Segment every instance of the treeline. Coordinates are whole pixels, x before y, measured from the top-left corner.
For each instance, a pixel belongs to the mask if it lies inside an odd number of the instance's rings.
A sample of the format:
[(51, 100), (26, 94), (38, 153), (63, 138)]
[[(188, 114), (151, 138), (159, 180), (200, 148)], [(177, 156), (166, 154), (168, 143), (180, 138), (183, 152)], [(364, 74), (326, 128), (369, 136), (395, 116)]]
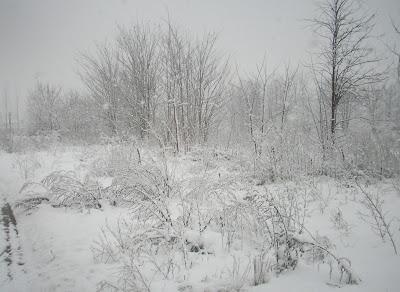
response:
[[(219, 56), (215, 48), (216, 38), (215, 34), (207, 34), (200, 39), (193, 40), (173, 26), (169, 24), (163, 28), (144, 25), (136, 25), (128, 29), (120, 28), (115, 43), (98, 46), (95, 55), (80, 55), (80, 75), (88, 90), (88, 98), (82, 98), (75, 94), (71, 94), (66, 99), (61, 97), (60, 89), (39, 83), (31, 95), (29, 109), (33, 132), (40, 130), (42, 131), (65, 130), (77, 134), (91, 127), (112, 136), (129, 134), (141, 139), (155, 139), (162, 145), (172, 145), (176, 152), (187, 151), (190, 145), (207, 142), (211, 131), (215, 127), (224, 102), (227, 98), (228, 63), (224, 58)], [(94, 125), (93, 119), (97, 121)]]
[[(321, 44), (306, 66), (287, 65), (283, 68), (270, 68), (264, 59), (254, 72), (246, 75), (239, 73), (217, 49), (217, 36), (212, 33), (194, 37), (170, 23), (159, 25), (138, 24), (128, 28), (118, 28), (117, 37), (111, 42), (98, 46), (95, 54), (82, 54), (79, 59), (79, 74), (87, 89), (85, 93), (72, 92), (64, 93), (59, 87), (39, 82), (29, 96), (29, 134), (57, 131), (63, 138), (95, 142), (102, 135), (134, 138), (158, 143), (163, 148), (170, 147), (175, 153), (189, 151), (194, 145), (213, 143), (227, 149), (247, 149), (251, 155), (254, 171), (273, 180), (277, 177), (292, 177), (297, 175), (321, 173), (329, 174), (356, 169), (387, 176), (400, 173), (400, 71), (392, 65), (389, 69), (382, 65), (384, 57), (378, 56), (373, 45), (374, 15), (366, 13), (356, 0), (327, 0), (319, 5), (319, 16), (309, 20)], [(395, 46), (388, 46), (387, 57), (400, 56)], [(393, 23), (394, 32), (400, 37), (399, 28)]]

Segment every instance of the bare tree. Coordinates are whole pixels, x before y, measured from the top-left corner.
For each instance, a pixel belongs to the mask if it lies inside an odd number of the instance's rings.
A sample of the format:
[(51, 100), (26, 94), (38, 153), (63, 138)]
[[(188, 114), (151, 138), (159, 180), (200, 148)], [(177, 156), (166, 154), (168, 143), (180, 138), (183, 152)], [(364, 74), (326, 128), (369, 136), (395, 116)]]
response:
[[(400, 48), (398, 48), (396, 44), (392, 44), (394, 45), (387, 45), (388, 48), (395, 57), (396, 57), (397, 61), (397, 73), (397, 79), (400, 85)], [(391, 19), (391, 23), (393, 28), (394, 33), (396, 34), (400, 41), (400, 25), (396, 24), (393, 19)]]
[(117, 134), (117, 123), (119, 120), (120, 98), (121, 87), (120, 86), (120, 64), (118, 61), (118, 54), (115, 50), (106, 45), (96, 47), (97, 49), (95, 58), (86, 54), (82, 54), (79, 60), (80, 61), (81, 69), (80, 76), (90, 93), (90, 95), (95, 101), (98, 107), (98, 113), (105, 122), (112, 135)]
[(156, 108), (158, 100), (159, 74), (159, 61), (160, 57), (159, 50), (159, 38), (157, 33), (151, 30), (150, 26), (136, 25), (129, 29), (120, 28), (118, 43), (121, 52), (119, 56), (119, 60), (122, 66), (121, 71), (123, 90), (123, 97), (128, 109), (127, 115), (129, 124), (136, 127), (142, 139), (148, 133), (151, 126), (155, 124), (155, 120)]
[[(317, 140), (321, 148), (322, 159), (323, 163), (327, 160), (327, 156), (330, 148), (331, 137), (330, 122), (329, 118), (330, 104), (328, 99), (326, 93), (329, 89), (326, 83), (322, 81), (321, 76), (314, 69), (312, 66), (313, 81), (315, 88), (315, 92), (310, 92), (310, 88), (308, 86), (304, 86), (304, 90), (306, 95), (306, 109), (310, 114), (317, 138)], [(314, 102), (313, 96), (316, 96), (316, 102)], [(325, 169), (322, 169), (323, 173), (325, 173)]]
[(167, 30), (163, 35), (162, 43), (163, 87), (163, 94), (165, 107), (166, 127), (166, 138), (168, 142), (172, 141), (176, 152), (180, 152), (182, 150), (182, 144), (186, 145), (186, 136), (184, 131), (185, 127), (185, 117), (184, 113), (185, 107), (184, 99), (185, 85), (188, 78), (187, 74), (191, 72), (190, 68), (189, 58), (192, 49), (186, 40), (172, 24), (168, 22), (167, 25), (168, 26)]
[(61, 101), (61, 89), (60, 87), (40, 82), (38, 82), (33, 90), (29, 96), (28, 103), (28, 110), (29, 118), (31, 125), (33, 131), (52, 131), (60, 129), (59, 117), (59, 113)]
[(287, 64), (284, 69), (284, 74), (277, 83), (278, 87), (274, 95), (276, 96), (276, 103), (277, 109), (276, 109), (280, 122), (280, 131), (283, 131), (286, 121), (288, 114), (289, 114), (291, 105), (297, 94), (297, 82), (296, 78), (298, 73), (298, 67), (293, 69), (291, 68), (290, 64)]
[(173, 142), (176, 151), (187, 151), (192, 144), (206, 142), (211, 131), (217, 124), (219, 112), (223, 103), (223, 99), (227, 88), (228, 62), (218, 55), (215, 46), (217, 38), (215, 34), (207, 34), (201, 40), (193, 41), (170, 23), (167, 23), (167, 30), (163, 32), (161, 53), (162, 67), (162, 93), (164, 104), (164, 114), (166, 122), (166, 131), (167, 140)]
[(246, 78), (242, 78), (238, 73), (238, 84), (233, 99), (240, 99), (236, 106), (236, 110), (235, 114), (242, 118), (242, 123), (247, 126), (247, 137), (251, 140), (254, 157), (254, 170), (258, 169), (261, 156), (263, 155), (263, 167), (268, 164), (271, 172), (275, 173), (277, 164), (282, 158), (283, 153), (282, 149), (287, 137), (285, 133), (287, 132), (286, 126), (288, 121), (287, 117), (291, 111), (297, 94), (297, 67), (293, 70), (289, 64), (284, 67), (283, 74), (278, 74), (277, 70), (268, 71), (265, 59), (259, 66), (258, 64), (256, 73)]
[(61, 107), (61, 112), (59, 116), (60, 122), (60, 129), (63, 135), (70, 139), (75, 139), (88, 141), (92, 138), (94, 138), (99, 129), (101, 128), (95, 125), (99, 124), (96, 115), (93, 115), (97, 109), (92, 99), (85, 96), (76, 91), (71, 91), (63, 96)]
[(0, 111), (0, 147), (4, 147), (7, 151), (11, 152), (13, 147), (13, 133), (12, 118), (12, 114), (10, 110), (9, 112), (8, 101), (8, 89), (9, 88), (5, 87), (3, 93), (3, 99), (4, 117), (5, 125), (4, 123), (4, 128), (3, 130), (2, 124), (3, 120), (2, 115), (2, 111)]
[(374, 22), (375, 15), (361, 12), (362, 8), (355, 0), (327, 0), (319, 4), (319, 16), (311, 20), (317, 34), (321, 37), (322, 41), (319, 53), (319, 61), (315, 66), (316, 71), (320, 74), (321, 81), (329, 87), (330, 130), (333, 142), (338, 122), (338, 109), (345, 98), (360, 98), (362, 95), (361, 89), (365, 86), (380, 81), (382, 76), (376, 69), (376, 64), (379, 60), (373, 54), (373, 50), (368, 47), (368, 41), (374, 27)]
[(272, 99), (268, 95), (270, 84), (275, 73), (275, 69), (273, 72), (268, 72), (265, 57), (259, 66), (258, 64), (256, 74), (245, 79), (240, 76), (237, 71), (238, 82), (237, 91), (236, 93), (242, 102), (236, 110), (238, 112), (243, 111), (243, 106), (245, 110), (245, 114), (243, 117), (248, 128), (249, 135), (252, 142), (255, 156), (259, 156), (262, 151), (261, 142), (267, 130), (267, 122), (273, 119)]
[(188, 102), (190, 105), (188, 109), (189, 120), (191, 123), (192, 141), (199, 142), (206, 142), (209, 135), (217, 120), (217, 116), (224, 101), (223, 99), (227, 89), (228, 69), (228, 61), (217, 55), (216, 48), (217, 34), (209, 33), (202, 39), (195, 44), (192, 63), (193, 71), (191, 75), (192, 79), (191, 84), (192, 94), (188, 96)]

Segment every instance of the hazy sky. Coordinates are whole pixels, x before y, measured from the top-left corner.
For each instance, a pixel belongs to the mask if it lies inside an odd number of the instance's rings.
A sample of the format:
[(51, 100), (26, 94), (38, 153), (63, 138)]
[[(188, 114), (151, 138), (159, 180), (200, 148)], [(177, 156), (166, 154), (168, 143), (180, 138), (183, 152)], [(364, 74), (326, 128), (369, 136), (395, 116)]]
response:
[[(157, 23), (167, 18), (168, 12), (172, 21), (195, 34), (200, 34), (211, 29), (219, 34), (219, 50), (229, 55), (231, 60), (246, 70), (251, 70), (256, 62), (260, 61), (266, 51), (271, 67), (290, 61), (294, 63), (307, 59), (307, 53), (316, 43), (304, 20), (315, 15), (315, 0), (140, 0), (0, 0), (0, 89), (8, 88), (11, 99), (17, 91), (21, 97), (26, 95), (27, 90), (33, 86), (36, 78), (58, 84), (66, 88), (80, 87), (80, 81), (76, 73), (77, 67), (75, 59), (79, 51), (90, 50), (94, 42), (114, 38), (117, 24), (126, 25), (140, 21), (148, 21)], [(378, 12), (377, 32), (391, 35), (389, 15), (400, 21), (400, 0), (365, 0), (366, 4), (370, 9)]]

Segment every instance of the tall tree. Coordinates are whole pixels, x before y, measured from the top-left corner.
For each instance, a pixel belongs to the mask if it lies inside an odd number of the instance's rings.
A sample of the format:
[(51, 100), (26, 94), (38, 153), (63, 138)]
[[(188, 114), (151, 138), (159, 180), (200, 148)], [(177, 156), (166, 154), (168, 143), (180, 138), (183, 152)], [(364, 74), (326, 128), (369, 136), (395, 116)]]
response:
[(159, 39), (156, 32), (152, 31), (149, 26), (141, 25), (138, 24), (128, 29), (120, 28), (120, 32), (118, 38), (118, 45), (120, 49), (119, 61), (121, 65), (121, 72), (123, 92), (122, 96), (127, 107), (127, 119), (130, 127), (135, 127), (142, 139), (148, 132), (155, 122), (155, 115), (157, 103), (159, 82)]
[(374, 56), (374, 52), (368, 45), (368, 41), (374, 27), (374, 21), (375, 15), (363, 12), (359, 2), (351, 0), (327, 0), (319, 5), (319, 16), (311, 20), (315, 28), (315, 32), (319, 35), (322, 41), (319, 49), (318, 62), (313, 66), (320, 75), (320, 80), (325, 84), (321, 87), (329, 87), (329, 95), (330, 121), (330, 131), (333, 142), (335, 139), (335, 132), (340, 121), (338, 121), (338, 108), (345, 99), (350, 98), (358, 98), (362, 97), (362, 88), (377, 82), (381, 80), (381, 75), (376, 68), (379, 59)]
[(117, 134), (117, 124), (119, 120), (119, 114), (121, 94), (120, 77), (120, 65), (117, 52), (112, 48), (106, 45), (97, 47), (97, 54), (93, 56), (82, 54), (80, 59), (81, 67), (80, 77), (89, 91), (90, 95), (96, 103), (99, 109), (98, 113), (105, 123), (112, 135)]
[(165, 109), (164, 115), (167, 122), (167, 140), (174, 143), (176, 152), (187, 151), (190, 144), (207, 142), (210, 133), (217, 125), (218, 117), (227, 88), (228, 64), (222, 57), (218, 56), (216, 45), (217, 37), (213, 34), (206, 34), (203, 38), (193, 41), (170, 23), (167, 23), (167, 29), (163, 32), (161, 46), (162, 80), (162, 95), (164, 99)]

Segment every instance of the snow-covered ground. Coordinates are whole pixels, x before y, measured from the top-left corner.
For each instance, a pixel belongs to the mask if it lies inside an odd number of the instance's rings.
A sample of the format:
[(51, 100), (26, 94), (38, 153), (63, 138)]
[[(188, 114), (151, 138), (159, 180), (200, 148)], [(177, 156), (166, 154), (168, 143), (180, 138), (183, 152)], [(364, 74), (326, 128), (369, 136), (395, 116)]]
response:
[[(202, 206), (188, 210), (196, 219), (192, 225), (183, 226), (178, 233), (189, 243), (200, 243), (195, 250), (188, 247), (185, 261), (188, 266), (176, 266), (176, 263), (183, 263), (179, 250), (171, 250), (170, 258), (164, 255), (159, 264), (160, 273), (144, 265), (140, 272), (148, 286), (151, 291), (228, 291), (232, 290), (257, 291), (333, 291), (340, 287), (340, 291), (400, 291), (400, 256), (395, 254), (387, 235), (384, 242), (359, 215), (366, 212), (361, 202), (362, 195), (353, 184), (324, 177), (305, 178), (298, 182), (267, 183), (263, 186), (258, 186), (244, 172), (246, 161), (238, 156), (200, 150), (190, 154), (167, 158), (168, 172), (175, 182), (179, 182), (179, 190), (169, 202), (172, 218), (177, 219), (184, 214), (182, 196), (191, 196)], [(106, 170), (115, 166), (108, 163), (124, 164), (126, 159), (137, 159), (135, 151), (131, 152), (132, 157), (128, 158), (114, 149), (101, 146), (85, 147), (60, 147), (51, 151), (35, 152), (23, 154), (0, 154), (0, 198), (2, 206), (10, 204), (16, 219), (16, 226), (9, 226), (7, 240), (3, 214), (0, 235), (0, 291), (112, 291), (120, 282), (126, 257), (118, 257), (117, 261), (102, 261), (94, 250), (108, 230), (117, 230), (120, 222), (135, 222), (134, 229), (145, 219), (135, 216), (136, 209), (101, 198), (101, 209), (80, 207), (55, 207), (45, 201), (29, 211), (17, 206), (21, 200), (40, 193), (39, 186), (33, 191), (20, 191), (25, 182), (38, 182), (54, 171), (73, 171), (81, 181), (90, 178), (103, 189), (111, 184), (113, 173)], [(301, 258), (294, 270), (288, 270), (281, 273), (266, 272), (265, 284), (252, 286), (254, 258), (259, 252), (260, 243), (258, 238), (251, 238), (245, 222), (240, 235), (239, 228), (230, 236), (222, 233), (215, 222), (216, 218), (224, 218), (225, 214), (214, 215), (215, 202), (203, 197), (206, 193), (231, 194), (221, 199), (229, 202), (235, 199), (242, 203), (250, 188), (262, 192), (279, 193), (291, 188), (300, 197), (311, 196), (306, 201), (304, 225), (312, 235), (329, 238), (334, 255), (350, 259), (353, 270), (362, 281), (355, 285), (349, 285), (339, 280), (340, 274), (334, 266), (331, 274), (329, 261), (319, 262)], [(394, 191), (389, 182), (376, 181), (365, 187), (370, 193), (377, 193), (385, 200), (384, 209), (392, 223), (391, 228), (394, 240), (400, 243), (399, 219), (400, 215), (400, 196)], [(143, 150), (141, 160), (162, 165), (159, 154)], [(163, 276), (165, 258), (171, 259), (167, 274)], [(7, 254), (12, 254), (12, 265), (6, 260)], [(11, 252), (3, 252), (9, 243)], [(219, 185), (210, 192), (210, 185)], [(153, 261), (160, 260), (156, 252)], [(106, 156), (112, 160), (103, 160)]]

